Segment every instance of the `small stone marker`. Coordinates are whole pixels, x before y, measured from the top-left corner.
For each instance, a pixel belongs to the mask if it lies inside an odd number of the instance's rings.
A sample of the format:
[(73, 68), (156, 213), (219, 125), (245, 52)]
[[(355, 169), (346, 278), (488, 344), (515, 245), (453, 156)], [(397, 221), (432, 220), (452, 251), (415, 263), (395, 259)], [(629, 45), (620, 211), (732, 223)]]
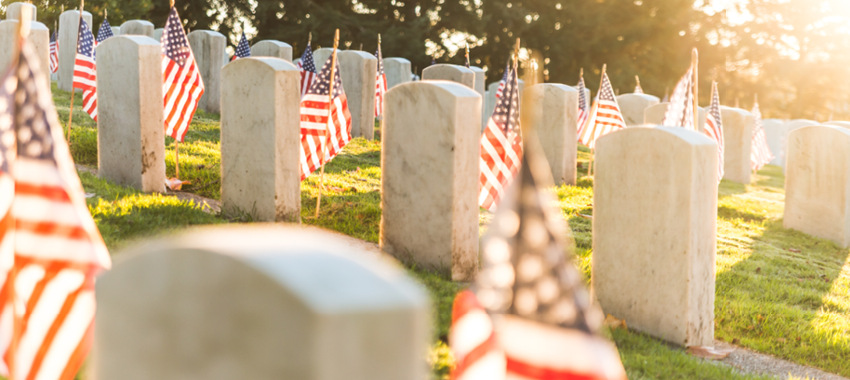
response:
[(850, 130), (834, 126), (819, 125), (800, 128), (789, 133), (786, 165), (784, 227), (797, 230), (818, 237), (831, 240), (845, 248), (850, 246), (850, 210), (847, 206), (850, 202)]
[(165, 28), (156, 28), (158, 29), (154, 29), (154, 37), (152, 37), (158, 41), (161, 41), (161, 37), (163, 33), (164, 29)]
[(521, 109), (521, 124), (524, 130), (534, 130), (539, 138), (542, 147), (551, 169), (555, 185), (565, 184), (570, 185), (576, 185), (577, 141), (578, 91), (570, 86), (559, 84), (539, 84), (525, 89)]
[(211, 113), (219, 113), (221, 108), (220, 103), (220, 80), (221, 70), (227, 62), (225, 49), (227, 41), (225, 36), (217, 32), (206, 30), (196, 30), (188, 33), (188, 40), (194, 55), (206, 90), (200, 99), (198, 108)]
[(117, 36), (107, 39), (98, 46), (97, 60), (98, 116), (98, 169), (101, 177), (121, 185), (130, 186), (144, 192), (164, 192), (166, 176), (165, 160), (163, 100), (161, 78), (162, 49), (159, 43), (150, 37), (134, 35), (130, 36)]
[[(16, 50), (19, 20), (5, 20), (0, 22), (0, 68), (4, 73), (12, 61)], [(30, 31), (27, 40), (32, 44), (41, 65), (42, 72), (49, 73), (49, 47), (50, 33), (47, 27), (40, 22), (30, 21)], [(49, 77), (44, 79), (49, 81)]]
[[(651, 125), (661, 125), (664, 119), (669, 103), (660, 103), (647, 107), (644, 112), (644, 124)], [(699, 125), (697, 130), (701, 132), (704, 130), (706, 118), (706, 110), (700, 106), (698, 117)]]
[(254, 44), (251, 48), (251, 56), (258, 57), (271, 57), (283, 59), (291, 63), (292, 61), (292, 46), (284, 42), (273, 40), (264, 40)]
[[(377, 66), (377, 58), (371, 54), (362, 51), (348, 50), (338, 51), (338, 57), (342, 79), (352, 120), (351, 133), (352, 137), (363, 137), (368, 140), (374, 139), (375, 116), (375, 97)], [(317, 66), (317, 70), (321, 70), (321, 66)]]
[(765, 133), (766, 140), (769, 148), (774, 157), (768, 164), (784, 167), (785, 155), (784, 149), (786, 136), (785, 131), (785, 122), (777, 119), (764, 119), (762, 123)]
[(628, 127), (636, 126), (644, 124), (645, 110), (650, 107), (659, 104), (659, 99), (654, 96), (646, 94), (625, 94), (616, 97), (625, 122)]
[(422, 80), (447, 80), (463, 84), (472, 89), (475, 89), (475, 73), (471, 70), (461, 65), (445, 64), (436, 64), (427, 67), (422, 71)]
[(21, 21), (21, 8), (25, 7), (30, 8), (30, 16), (27, 21), (37, 21), (37, 10), (36, 6), (30, 3), (15, 2), (10, 4), (6, 8), (6, 20), (10, 21), (13, 20)]
[(381, 249), (405, 262), (414, 263), (421, 268), (450, 272), (452, 281), (472, 281), (478, 270), (478, 218), (479, 154), (481, 97), (473, 90), (457, 83), (430, 81), (416, 81), (397, 86), (386, 93), (386, 109), (382, 139), (382, 171), (381, 198), (382, 214), (380, 234)]
[(240, 212), (252, 214), (260, 221), (279, 221), (299, 223), (301, 210), (300, 183), (300, 70), (290, 63), (278, 58), (252, 56), (231, 62), (222, 70), (221, 151), (221, 191), (222, 209), (226, 214), (238, 216)]
[(604, 312), (625, 320), (629, 327), (681, 346), (713, 346), (714, 334), (715, 267), (717, 200), (717, 145), (704, 134), (678, 127), (660, 127), (654, 128), (630, 128), (603, 136), (597, 141), (595, 155), (597, 169), (594, 174), (592, 288)]
[(154, 36), (154, 31), (155, 27), (151, 22), (144, 20), (130, 20), (123, 23), (120, 28), (121, 30), (121, 35), (140, 35), (147, 36), (153, 38)]
[(724, 147), (724, 178), (734, 182), (745, 184), (750, 184), (752, 172), (751, 159), (751, 153), (753, 130), (753, 118), (751, 113), (743, 109), (721, 106), (721, 116), (723, 123)]
[(411, 64), (409, 60), (402, 58), (393, 57), (391, 58), (384, 58), (384, 68), (387, 79), (387, 87), (390, 89), (398, 85), (411, 81), (412, 75)]
[(428, 292), (388, 258), (379, 258), (349, 238), (318, 229), (273, 225), (231, 226), (209, 227), (173, 238), (151, 242), (117, 257), (113, 269), (98, 278), (96, 286), (97, 318), (90, 370), (98, 380), (205, 380), (272, 379), (324, 380), (332, 379), (375, 380), (426, 379), (429, 371), (425, 360), (431, 336)]
[[(59, 51), (58, 88), (65, 91), (72, 91), (74, 64), (76, 55), (79, 26), (80, 13), (76, 10), (69, 10), (61, 14), (59, 22)], [(92, 28), (92, 17), (91, 13), (83, 11), (83, 18), (90, 28)]]

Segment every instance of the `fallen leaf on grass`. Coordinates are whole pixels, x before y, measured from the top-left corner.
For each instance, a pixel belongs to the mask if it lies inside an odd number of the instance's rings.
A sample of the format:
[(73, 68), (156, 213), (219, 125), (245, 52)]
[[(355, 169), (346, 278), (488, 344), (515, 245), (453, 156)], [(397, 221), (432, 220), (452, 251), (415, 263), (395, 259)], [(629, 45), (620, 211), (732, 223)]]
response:
[(578, 216), (586, 219), (592, 219), (592, 216), (586, 215), (579, 213), (577, 213)]
[(736, 344), (736, 345), (740, 343), (740, 340), (737, 338), (733, 338), (732, 343), (732, 344)]
[(179, 179), (175, 178), (170, 178), (165, 181), (166, 186), (170, 189), (176, 191), (181, 190), (182, 186), (191, 184), (191, 182), (189, 181), (183, 181)]
[(799, 253), (802, 251), (799, 249), (789, 248), (788, 250), (792, 252)]
[(687, 349), (687, 353), (693, 356), (706, 359), (713, 360), (721, 360), (727, 357), (735, 349), (717, 349), (713, 347), (701, 346), (692, 346)]
[(604, 321), (604, 325), (613, 330), (615, 330), (619, 328), (627, 329), (628, 328), (625, 320), (618, 319), (612, 315), (608, 314)]

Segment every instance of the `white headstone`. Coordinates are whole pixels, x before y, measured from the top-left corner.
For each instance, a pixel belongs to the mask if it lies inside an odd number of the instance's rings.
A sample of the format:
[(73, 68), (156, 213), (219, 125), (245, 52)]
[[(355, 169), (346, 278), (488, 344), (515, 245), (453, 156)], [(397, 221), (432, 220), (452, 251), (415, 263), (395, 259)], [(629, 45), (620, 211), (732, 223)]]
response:
[(284, 42), (273, 40), (264, 40), (254, 44), (251, 48), (251, 56), (256, 57), (270, 57), (279, 58), (292, 63), (292, 46)]
[(453, 281), (473, 281), (478, 269), (478, 191), (480, 120), (481, 96), (471, 89), (456, 83), (440, 81), (417, 81), (396, 86), (386, 94), (384, 127), (382, 133), (382, 174), (381, 204), (382, 214), (380, 236), (381, 249), (408, 263), (415, 263), (421, 268), (450, 272)]
[(160, 43), (148, 36), (117, 36), (107, 39), (97, 47), (98, 135), (98, 167), (100, 176), (118, 184), (133, 187), (144, 192), (164, 192), (166, 176), (164, 138), (164, 123), (161, 62), (162, 54)]
[(321, 230), (279, 225), (232, 226), (207, 228), (164, 240), (153, 241), (116, 257), (115, 267), (98, 278), (96, 286), (97, 317), (90, 369), (98, 380), (232, 380), (236, 379), (363, 380), (424, 379), (428, 376), (426, 358), (431, 336), (428, 292), (400, 268), (374, 256), (349, 238)]
[(227, 62), (225, 49), (227, 41), (225, 36), (217, 32), (206, 30), (196, 30), (188, 33), (188, 40), (194, 55), (205, 87), (205, 91), (199, 102), (198, 108), (211, 113), (220, 113), (220, 76), (221, 70)]
[[(342, 79), (352, 120), (351, 131), (352, 137), (363, 137), (368, 140), (374, 139), (375, 119), (375, 94), (377, 70), (377, 58), (371, 54), (361, 51), (345, 50), (338, 52), (338, 56)], [(317, 70), (321, 69), (317, 65)]]
[(27, 21), (37, 21), (37, 10), (36, 6), (30, 3), (15, 2), (10, 4), (6, 8), (6, 20), (21, 20), (21, 8), (25, 7), (30, 8), (30, 16)]
[[(43, 24), (39, 22), (30, 21), (30, 31), (27, 40), (31, 43), (39, 59), (41, 71), (46, 75), (44, 80), (49, 80), (49, 47), (50, 33), (47, 27)], [(19, 21), (15, 20), (5, 20), (0, 22), (0, 70), (5, 71), (13, 60), (16, 49)]]
[(840, 127), (843, 128), (850, 129), (850, 122), (846, 121), (829, 121), (831, 122), (826, 122), (822, 124), (825, 125)]
[(447, 80), (463, 84), (472, 89), (475, 89), (475, 73), (471, 70), (461, 65), (445, 64), (436, 64), (427, 67), (422, 71), (422, 80)]
[(630, 127), (644, 124), (644, 113), (647, 108), (659, 104), (659, 99), (654, 96), (646, 94), (624, 94), (616, 97), (626, 125)]
[[(59, 51), (58, 88), (65, 91), (72, 91), (73, 79), (74, 65), (76, 54), (80, 15), (79, 11), (71, 10), (61, 14), (59, 22)], [(83, 19), (92, 29), (92, 17), (91, 13), (83, 11)]]
[(317, 70), (321, 70), (326, 61), (331, 57), (333, 50), (332, 48), (320, 48), (313, 51), (314, 62)]
[(751, 180), (752, 170), (751, 162), (752, 140), (753, 132), (752, 128), (753, 124), (753, 118), (750, 112), (743, 109), (721, 106), (721, 112), (724, 140), (724, 178), (734, 182), (745, 184), (749, 184)]
[[(117, 36), (121, 35), (121, 28), (119, 27), (112, 26), (111, 28), (113, 35), (113, 36)], [(160, 41), (158, 38), (155, 40)]]
[(578, 91), (570, 86), (559, 84), (539, 84), (525, 89), (520, 113), (522, 129), (535, 131), (546, 158), (552, 171), (552, 175), (556, 185), (576, 185), (577, 142)]
[(784, 227), (797, 230), (818, 237), (831, 240), (843, 247), (850, 246), (850, 202), (850, 130), (834, 126), (818, 125), (799, 128), (789, 133), (786, 165), (785, 192)]
[(384, 58), (384, 68), (387, 79), (387, 87), (390, 89), (398, 85), (411, 81), (412, 74), (410, 61), (406, 59), (393, 57), (391, 58)]
[(130, 20), (123, 23), (120, 28), (121, 30), (121, 35), (140, 35), (147, 36), (153, 38), (154, 36), (154, 31), (155, 27), (151, 22), (144, 20)]
[[(664, 119), (669, 103), (660, 103), (647, 107), (644, 111), (644, 124), (653, 125), (661, 125)], [(698, 117), (699, 122), (698, 131), (703, 131), (705, 126), (706, 116), (706, 110), (700, 106)]]
[(154, 37), (152, 37), (158, 41), (161, 41), (161, 37), (163, 33), (164, 29), (162, 28), (156, 28), (158, 29), (154, 29)]
[(764, 119), (762, 123), (769, 148), (774, 157), (768, 164), (784, 167), (785, 155), (784, 149), (785, 141), (785, 122), (777, 119)]
[(222, 69), (221, 152), (221, 191), (222, 209), (226, 214), (237, 215), (241, 212), (252, 213), (259, 221), (281, 221), (299, 223), (301, 210), (300, 175), (300, 70), (290, 63), (278, 58), (252, 56), (231, 62)]
[[(713, 346), (714, 336), (715, 265), (717, 205), (717, 150), (715, 142), (702, 133), (678, 127), (659, 127), (655, 128), (630, 128), (600, 137), (595, 146), (596, 169), (594, 175), (592, 284), (593, 292), (604, 312), (625, 320), (629, 327), (681, 346)], [(688, 175), (671, 175), (671, 173), (688, 173)]]

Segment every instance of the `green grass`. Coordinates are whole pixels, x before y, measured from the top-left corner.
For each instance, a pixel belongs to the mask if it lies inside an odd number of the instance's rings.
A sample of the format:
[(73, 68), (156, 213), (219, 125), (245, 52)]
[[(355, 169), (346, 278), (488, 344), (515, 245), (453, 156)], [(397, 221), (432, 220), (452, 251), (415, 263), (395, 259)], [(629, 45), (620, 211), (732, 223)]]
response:
[[(847, 250), (827, 241), (782, 228), (784, 181), (778, 168), (768, 166), (757, 175), (753, 185), (745, 186), (723, 181), (719, 193), (716, 309), (716, 337), (762, 352), (850, 377), (850, 282), (850, 267)], [(326, 169), (321, 218), (314, 219), (318, 177), (313, 175), (302, 183), (302, 218), (304, 223), (334, 230), (368, 241), (377, 242), (380, 217), (380, 144), (356, 138)], [(89, 201), (89, 206), (109, 247), (114, 250), (153, 234), (175, 231), (193, 225), (229, 222), (220, 217), (207, 214), (192, 204), (168, 197), (138, 193), (83, 174), (82, 180), (88, 192), (98, 194)], [(635, 332), (619, 330), (609, 333), (618, 347), (630, 379), (748, 379), (759, 378), (738, 374), (726, 367), (696, 359), (657, 340)], [(215, 199), (220, 198), (220, 148), (217, 115), (198, 113), (184, 143), (180, 145), (181, 178), (193, 181), (185, 190)], [(427, 287), (431, 293), (435, 315), (434, 344), (429, 358), (435, 378), (446, 378), (452, 359), (445, 343), (449, 325), (453, 296), (465, 286), (447, 280), (438, 274), (409, 267), (410, 273)], [(576, 246), (576, 264), (589, 282), (592, 250), (590, 220), (580, 215), (592, 215), (593, 182), (584, 176), (577, 187), (562, 186), (555, 189), (563, 212), (571, 226)], [(78, 96), (72, 134), (72, 153), (79, 164), (97, 166), (96, 125), (81, 110)], [(54, 88), (54, 96), (61, 120), (67, 121), (69, 95)], [(590, 153), (586, 148), (579, 147), (579, 174), (586, 174)], [(167, 138), (167, 171), (172, 176), (174, 168), (173, 140)], [(482, 232), (491, 216), (482, 212)]]

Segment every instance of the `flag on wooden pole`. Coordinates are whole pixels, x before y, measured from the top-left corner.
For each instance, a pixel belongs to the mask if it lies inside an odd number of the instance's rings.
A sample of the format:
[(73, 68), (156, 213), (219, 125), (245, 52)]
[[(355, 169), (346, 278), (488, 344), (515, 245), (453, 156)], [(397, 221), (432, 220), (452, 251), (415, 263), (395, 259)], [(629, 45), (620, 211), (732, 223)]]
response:
[(683, 127), (687, 129), (694, 129), (694, 123), (693, 92), (694, 88), (693, 75), (693, 67), (690, 67), (686, 73), (680, 80), (675, 87), (662, 123), (663, 126), (678, 127)]
[(301, 94), (302, 100), (310, 88), (315, 80), (317, 72), (309, 40), (306, 48), (298, 64), (298, 67), (301, 71)]
[(753, 122), (753, 132), (751, 152), (751, 164), (752, 170), (757, 171), (761, 169), (765, 165), (771, 161), (774, 157), (769, 148), (766, 138), (766, 134), (762, 123), (762, 119), (759, 107), (757, 95), (756, 96), (754, 106), (752, 110)]
[(635, 94), (644, 94), (644, 92), (641, 86), (639, 76), (636, 75), (635, 77), (636, 81), (636, 87), (634, 91)]
[(333, 103), (329, 99), (332, 56), (326, 62), (310, 88), (301, 101), (301, 120), (300, 124), (301, 142), (301, 179), (304, 179), (317, 169), (321, 167), (341, 152), (343, 148), (351, 139), (351, 118), (342, 81), (338, 61), (334, 70)]
[(50, 41), (49, 50), (49, 69), (51, 73), (57, 73), (59, 66), (59, 61), (58, 52), (59, 48), (58, 43), (58, 30), (55, 30), (51, 37)]
[(578, 97), (578, 107), (577, 130), (578, 136), (581, 136), (583, 129), (585, 128), (590, 115), (590, 102), (588, 98), (587, 91), (583, 75), (583, 69), (580, 70), (580, 80), (576, 87), (579, 92)]
[(231, 61), (241, 58), (251, 57), (251, 52), (249, 43), (243, 31), (240, 41), (235, 49), (235, 53)]
[(590, 113), (590, 117), (586, 125), (579, 136), (579, 141), (592, 149), (595, 147), (595, 141), (600, 137), (612, 132), (626, 128), (625, 123), (612, 87), (606, 71), (606, 67), (603, 67), (601, 83), (599, 91), (594, 105)]
[(718, 181), (719, 183), (724, 174), (724, 142), (722, 122), (720, 107), (719, 93), (716, 82), (713, 82), (712, 87), (712, 97), (710, 106), (707, 113), (704, 133), (717, 143), (718, 153)]
[(165, 134), (182, 143), (197, 109), (199, 100), (204, 93), (205, 89), (200, 73), (176, 8), (172, 5), (161, 39), (163, 58), (162, 62), (165, 127)]
[(95, 120), (97, 120), (97, 85), (96, 76), (95, 47), (96, 43), (91, 31), (85, 20), (80, 19), (79, 32), (78, 36), (72, 87), (83, 91), (83, 109)]
[(111, 26), (105, 16), (104, 20), (99, 29), (97, 37), (97, 43), (99, 44), (106, 40), (106, 39), (110, 38), (114, 36), (112, 30)]
[(375, 117), (382, 116), (384, 111), (384, 97), (387, 91), (387, 81), (384, 69), (381, 47), (381, 38), (379, 34), (378, 39), (378, 47), (376, 52), (377, 62), (376, 87), (375, 98), (376, 96), (375, 107)]

